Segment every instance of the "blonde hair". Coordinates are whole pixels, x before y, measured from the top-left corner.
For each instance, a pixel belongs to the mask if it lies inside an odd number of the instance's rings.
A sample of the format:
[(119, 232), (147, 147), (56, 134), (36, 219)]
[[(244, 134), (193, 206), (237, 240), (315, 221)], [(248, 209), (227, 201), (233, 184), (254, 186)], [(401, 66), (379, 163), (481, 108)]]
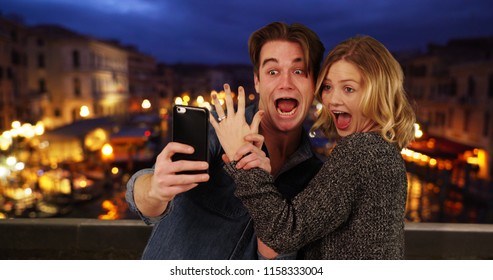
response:
[[(331, 66), (337, 61), (344, 60), (356, 66), (361, 71), (365, 92), (360, 105), (363, 115), (375, 122), (381, 130), (382, 137), (392, 143), (397, 143), (400, 148), (406, 147), (414, 138), (415, 113), (410, 104), (403, 86), (404, 76), (401, 66), (383, 44), (369, 36), (360, 35), (346, 40), (338, 45), (328, 54), (321, 68), (316, 85), (316, 97), (322, 104), (321, 93), (321, 86)], [(320, 129), (326, 136), (334, 136), (335, 128), (332, 119), (327, 107), (324, 105), (321, 113), (313, 125), (312, 130)]]

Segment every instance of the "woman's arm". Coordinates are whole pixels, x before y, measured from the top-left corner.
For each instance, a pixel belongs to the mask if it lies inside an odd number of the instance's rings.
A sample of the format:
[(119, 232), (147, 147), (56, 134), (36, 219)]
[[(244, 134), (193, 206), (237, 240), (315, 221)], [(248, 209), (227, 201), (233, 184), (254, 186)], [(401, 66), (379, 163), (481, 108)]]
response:
[(260, 120), (259, 113), (255, 117), (250, 127), (246, 124), (244, 116), (244, 92), (241, 87), (238, 92), (238, 112), (234, 110), (229, 86), (225, 85), (227, 113), (227, 117), (215, 97), (216, 109), (221, 120), (218, 122), (212, 117), (211, 122), (222, 145), (229, 159), (234, 160), (225, 166), (226, 170), (234, 179), (237, 187), (235, 193), (243, 202), (248, 209), (255, 223), (256, 233), (264, 243), (279, 253), (285, 253), (295, 251), (307, 244), (324, 236), (335, 229), (346, 220), (350, 212), (356, 185), (354, 167), (351, 161), (351, 155), (354, 151), (339, 158), (334, 158), (334, 150), (331, 156), (338, 166), (326, 164), (305, 189), (290, 201), (285, 199), (278, 191), (273, 182), (273, 177), (267, 172), (259, 168), (254, 168), (249, 170), (239, 169), (236, 164), (241, 157), (236, 153), (245, 143), (245, 135), (252, 133), (257, 133)]
[(273, 177), (259, 168), (248, 171), (235, 168), (234, 164), (225, 165), (226, 170), (233, 178), (237, 186), (234, 194), (240, 198), (253, 218), (257, 235), (262, 241), (278, 253), (285, 253), (298, 250), (310, 242), (319, 239), (333, 231), (346, 221), (350, 213), (357, 183), (355, 173), (347, 169), (348, 164), (341, 164), (336, 167), (326, 163), (305, 189), (292, 200), (285, 199), (273, 184)]

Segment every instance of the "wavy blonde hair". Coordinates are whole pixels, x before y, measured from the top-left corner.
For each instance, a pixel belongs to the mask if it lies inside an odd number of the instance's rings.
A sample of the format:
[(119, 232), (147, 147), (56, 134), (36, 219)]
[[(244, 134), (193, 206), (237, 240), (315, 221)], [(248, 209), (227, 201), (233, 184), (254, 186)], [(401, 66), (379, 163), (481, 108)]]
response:
[[(360, 35), (346, 40), (335, 47), (328, 55), (324, 61), (317, 79), (315, 95), (318, 101), (322, 103), (321, 95), (322, 91), (321, 87), (331, 66), (337, 61), (344, 60), (354, 65), (359, 69), (362, 76), (365, 92), (360, 105), (363, 115), (372, 120), (378, 125), (384, 138), (391, 143), (397, 143), (400, 148), (406, 147), (414, 138), (415, 113), (408, 100), (403, 86), (404, 76), (401, 66), (383, 44), (369, 36)], [(333, 136), (336, 130), (331, 116), (326, 105), (324, 105), (320, 114), (314, 124), (312, 130), (320, 129), (327, 136)]]

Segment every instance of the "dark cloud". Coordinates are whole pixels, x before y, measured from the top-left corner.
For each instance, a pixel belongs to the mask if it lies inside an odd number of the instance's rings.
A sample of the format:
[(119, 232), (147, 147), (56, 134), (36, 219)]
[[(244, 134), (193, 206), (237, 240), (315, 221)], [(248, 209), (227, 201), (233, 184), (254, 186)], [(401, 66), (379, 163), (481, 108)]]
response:
[(358, 34), (366, 34), (376, 37), (394, 51), (423, 48), (429, 43), (445, 43), (448, 39), (481, 36), (493, 36), (493, 0), (452, 0), (376, 1), (360, 0), (338, 1), (317, 0), (307, 1), (292, 0), (278, 1), (261, 0), (243, 1), (219, 0), (212, 1), (192, 0), (168, 1), (146, 0), (87, 0), (83, 1), (61, 0), (3, 0), (1, 9), (4, 14), (17, 13), (29, 24), (53, 23), (62, 25), (81, 33), (107, 39), (119, 39), (122, 43), (136, 45), (141, 51), (151, 54), (161, 61), (169, 63), (182, 62), (219, 63), (248, 63), (247, 40), (251, 32), (272, 21), (301, 22), (317, 32), (328, 49), (348, 37)]

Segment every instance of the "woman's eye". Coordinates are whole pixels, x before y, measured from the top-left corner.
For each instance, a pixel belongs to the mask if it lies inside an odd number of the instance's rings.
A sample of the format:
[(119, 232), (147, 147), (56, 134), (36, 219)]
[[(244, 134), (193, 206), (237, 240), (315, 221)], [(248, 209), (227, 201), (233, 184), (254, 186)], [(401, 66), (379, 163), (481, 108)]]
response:
[(331, 88), (331, 86), (329, 85), (323, 85), (322, 88), (323, 91), (329, 91)]
[(345, 90), (346, 92), (350, 93), (354, 92), (354, 89), (350, 87), (346, 87)]
[(300, 69), (298, 69), (294, 71), (294, 73), (300, 75), (304, 74), (304, 71)]

